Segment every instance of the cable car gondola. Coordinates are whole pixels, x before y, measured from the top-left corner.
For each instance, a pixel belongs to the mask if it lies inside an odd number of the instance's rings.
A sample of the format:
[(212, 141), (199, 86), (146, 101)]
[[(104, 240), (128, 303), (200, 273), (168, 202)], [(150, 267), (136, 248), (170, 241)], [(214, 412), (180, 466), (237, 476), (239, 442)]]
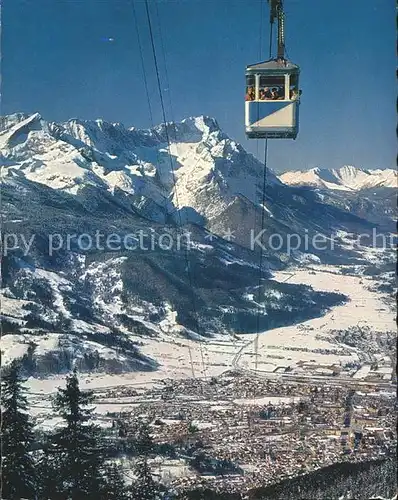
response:
[(278, 47), (277, 58), (251, 65), (246, 67), (246, 87), (245, 122), (246, 136), (250, 139), (274, 139), (278, 138), (287, 139), (296, 139), (299, 128), (299, 109), (301, 90), (299, 90), (299, 81), (300, 67), (285, 59), (284, 28), (284, 16), (282, 0), (269, 0), (271, 7), (270, 23), (272, 28), (273, 21), (278, 18)]

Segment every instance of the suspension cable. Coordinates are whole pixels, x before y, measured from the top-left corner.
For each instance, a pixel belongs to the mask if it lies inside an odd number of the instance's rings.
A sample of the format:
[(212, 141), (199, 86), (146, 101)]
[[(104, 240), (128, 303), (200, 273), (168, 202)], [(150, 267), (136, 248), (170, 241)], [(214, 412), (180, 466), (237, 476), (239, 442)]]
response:
[[(254, 343), (255, 351), (255, 373), (257, 373), (258, 363), (258, 346), (260, 330), (261, 299), (261, 295), (263, 275), (262, 269), (263, 265), (263, 250), (260, 245), (259, 270), (258, 292), (257, 297), (257, 307), (256, 330), (256, 335)], [(263, 181), (262, 192), (261, 215), (261, 234), (263, 234), (265, 222), (265, 208), (266, 196), (267, 174), (268, 166), (267, 168), (268, 152), (268, 138), (266, 138), (264, 148), (264, 160)], [(270, 59), (272, 55), (272, 45), (273, 23), (270, 21), (269, 55)]]
[[(165, 77), (166, 87), (168, 91), (170, 114), (172, 122), (172, 129), (174, 132), (174, 138), (177, 155), (179, 155), (178, 149), (177, 132), (177, 128), (175, 122), (171, 93), (170, 83), (169, 79), (166, 59), (166, 55), (162, 32), (159, 12), (158, 5), (157, 1), (154, 2), (156, 16), (158, 25), (159, 35), (165, 73)], [(206, 346), (199, 343), (202, 366), (202, 370), (205, 378), (207, 377), (207, 371), (206, 362), (204, 356), (208, 357)], [(197, 310), (193, 291), (193, 287), (191, 279), (191, 275), (189, 275), (189, 279), (192, 292), (192, 301), (196, 322), (198, 332), (200, 332), (200, 327), (199, 318)], [(175, 191), (177, 191), (177, 187), (175, 185)]]
[[(263, 275), (262, 269), (263, 263), (263, 250), (260, 245), (259, 270), (258, 292), (257, 297), (257, 318), (256, 327), (255, 350), (255, 372), (257, 372), (258, 358), (258, 345), (260, 330), (260, 325), (261, 303), (260, 304), (261, 296), (262, 285)], [(264, 227), (265, 221), (265, 209), (266, 195), (267, 173), (268, 140), (268, 138), (265, 139), (264, 154), (263, 184), (262, 194), (261, 213), (261, 234), (263, 234)]]
[[(162, 32), (159, 11), (157, 1), (154, 2), (156, 16), (158, 24), (159, 35), (165, 73), (165, 80), (168, 91), (170, 114), (172, 122), (172, 129), (174, 132), (174, 138), (176, 150), (178, 156), (177, 126), (176, 127), (172, 101), (170, 83), (169, 79), (167, 66), (165, 49)], [(198, 332), (200, 332), (200, 327), (199, 318), (196, 306), (193, 290), (192, 277), (189, 271), (189, 267), (187, 265), (188, 272), (188, 276), (192, 292), (192, 303), (196, 320), (196, 324)], [(206, 347), (206, 346), (199, 342), (200, 351), (202, 366), (202, 370), (206, 379), (207, 375), (207, 369), (205, 360), (203, 356), (208, 356), (205, 351), (205, 355), (202, 350), (206, 351)], [(177, 193), (177, 188), (175, 183), (175, 190)], [(180, 219), (180, 223), (182, 227), (182, 223)], [(173, 174), (174, 177), (174, 171)]]
[(135, 6), (135, 0), (131, 0), (133, 15), (135, 23), (136, 32), (139, 50), (140, 54), (140, 58), (142, 70), (145, 89), (148, 105), (149, 110), (150, 122), (153, 129), (154, 126), (153, 116), (147, 78), (146, 73), (143, 52), (141, 41), (138, 25), (138, 21)]
[[(178, 208), (179, 226), (177, 229), (181, 230), (183, 226), (177, 189), (175, 171), (171, 153), (171, 143), (167, 125), (165, 109), (161, 85), (159, 70), (153, 33), (150, 12), (148, 2), (148, 0), (145, 0), (145, 4), (149, 30), (157, 80), (159, 94), (166, 139), (168, 146), (168, 153), (172, 174), (174, 191), (176, 202)], [(185, 250), (185, 259), (187, 268), (187, 272), (191, 293), (192, 306), (197, 329), (199, 332), (199, 323), (196, 305), (193, 288), (190, 264), (187, 247)], [(199, 343), (202, 365), (202, 371), (206, 379), (205, 364), (201, 342)], [(192, 374), (195, 379), (194, 367), (191, 348), (189, 344), (188, 345)]]
[(165, 77), (166, 87), (168, 91), (170, 114), (173, 126), (174, 132), (174, 138), (176, 142), (177, 140), (176, 128), (172, 103), (171, 94), (170, 84), (168, 74), (166, 59), (164, 44), (162, 32), (161, 25), (157, 0), (154, 3), (155, 8), (155, 12), (157, 20), (159, 35), (161, 49), (163, 58), (163, 62), (165, 73)]

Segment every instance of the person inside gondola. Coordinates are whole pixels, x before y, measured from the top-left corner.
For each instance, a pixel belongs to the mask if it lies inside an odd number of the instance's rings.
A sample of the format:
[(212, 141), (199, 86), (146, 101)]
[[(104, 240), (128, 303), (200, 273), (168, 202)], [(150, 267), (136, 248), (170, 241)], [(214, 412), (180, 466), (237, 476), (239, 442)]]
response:
[(268, 87), (264, 87), (266, 88), (260, 90), (260, 100), (266, 100), (271, 98), (271, 94)]
[(247, 93), (245, 99), (247, 101), (253, 101), (255, 97), (254, 90), (254, 88), (253, 87), (249, 87), (247, 91)]
[(271, 94), (271, 98), (272, 100), (276, 100), (279, 99), (279, 93), (277, 88), (275, 86), (273, 89), (272, 87)]
[(290, 97), (291, 100), (298, 100), (301, 95), (302, 91), (297, 89), (292, 89), (290, 93), (291, 94)]

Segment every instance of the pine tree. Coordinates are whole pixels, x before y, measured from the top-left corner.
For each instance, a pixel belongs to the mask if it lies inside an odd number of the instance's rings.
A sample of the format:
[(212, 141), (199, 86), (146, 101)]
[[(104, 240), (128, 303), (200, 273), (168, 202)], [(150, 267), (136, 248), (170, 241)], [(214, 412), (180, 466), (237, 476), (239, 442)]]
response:
[(75, 369), (73, 374), (67, 378), (65, 389), (59, 389), (54, 401), (54, 407), (66, 421), (66, 426), (57, 431), (52, 437), (52, 444), (49, 451), (54, 457), (54, 462), (58, 468), (59, 486), (59, 491), (55, 498), (65, 498), (72, 500), (98, 499), (100, 495), (102, 484), (101, 470), (105, 458), (103, 452), (100, 448), (99, 429), (92, 424), (88, 423), (92, 415), (93, 410), (88, 407), (93, 400), (92, 392), (82, 392), (79, 387), (79, 382)]
[(152, 450), (153, 452), (154, 445), (152, 437), (150, 433), (150, 429), (148, 423), (144, 422), (140, 422), (135, 436), (136, 442), (137, 451), (141, 454), (147, 456)]
[(104, 483), (99, 500), (129, 500), (128, 491), (124, 481), (121, 467), (120, 467), (113, 463), (105, 467), (105, 472)]
[(152, 472), (145, 456), (144, 458), (137, 461), (135, 468), (135, 474), (137, 478), (132, 487), (132, 496), (133, 500), (157, 500), (161, 498), (161, 490), (160, 485), (155, 482), (152, 476)]
[(33, 439), (32, 424), (27, 413), (27, 401), (20, 373), (20, 366), (15, 359), (2, 376), (1, 385), (1, 402), (2, 406), (1, 425), (1, 493), (0, 497), (9, 500), (18, 500), (22, 498), (35, 498), (35, 471), (33, 459), (31, 455), (30, 450)]
[(43, 455), (39, 458), (37, 466), (38, 499), (43, 500), (49, 500), (47, 499), (55, 500), (62, 499), (66, 496), (61, 491), (61, 482), (59, 477), (59, 473), (61, 469), (61, 466), (58, 461), (58, 457), (51, 453), (49, 449), (49, 445), (46, 443), (43, 447)]

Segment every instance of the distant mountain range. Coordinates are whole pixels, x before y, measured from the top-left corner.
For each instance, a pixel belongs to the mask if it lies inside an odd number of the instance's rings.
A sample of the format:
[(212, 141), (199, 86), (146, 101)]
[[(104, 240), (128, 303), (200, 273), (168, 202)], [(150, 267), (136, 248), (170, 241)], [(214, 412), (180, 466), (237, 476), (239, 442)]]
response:
[(392, 188), (397, 189), (398, 185), (398, 174), (396, 170), (388, 169), (366, 170), (347, 165), (337, 169), (329, 169), (315, 168), (304, 171), (292, 171), (286, 172), (279, 176), (280, 180), (284, 183), (290, 185), (304, 185), (335, 190), (356, 191), (375, 188)]
[(390, 169), (365, 170), (351, 166), (345, 166), (339, 169), (333, 170), (316, 168), (305, 171), (292, 171), (281, 174), (279, 178), (282, 182), (293, 187), (311, 188), (324, 203), (335, 206), (381, 226), (386, 231), (395, 232), (397, 215), (397, 198), (398, 174), (396, 170)]

